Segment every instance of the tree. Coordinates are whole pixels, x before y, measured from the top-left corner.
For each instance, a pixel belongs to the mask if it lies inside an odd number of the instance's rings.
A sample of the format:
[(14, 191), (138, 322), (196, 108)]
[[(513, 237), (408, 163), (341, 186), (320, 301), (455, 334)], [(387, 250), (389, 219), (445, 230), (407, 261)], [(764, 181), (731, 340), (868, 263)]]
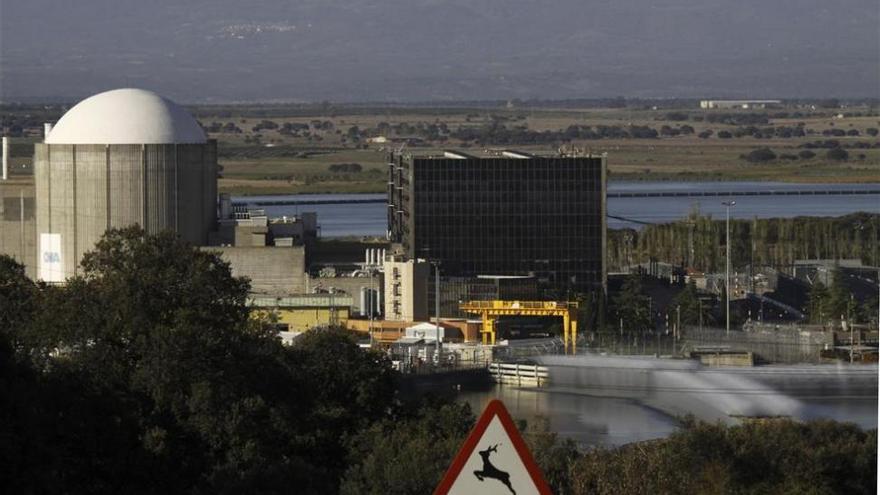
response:
[(880, 131), (876, 128), (870, 127), (872, 128), (866, 128), (865, 131), (867, 134), (873, 137), (876, 137)]
[[(2, 461), (20, 473), (36, 473), (18, 485), (3, 484), (16, 492), (206, 492), (215, 493), (274, 492), (335, 493), (346, 468), (348, 439), (371, 423), (387, 417), (394, 406), (394, 373), (384, 356), (361, 350), (350, 336), (338, 328), (310, 333), (291, 348), (284, 347), (268, 324), (251, 318), (245, 302), (248, 281), (231, 277), (228, 265), (213, 253), (194, 248), (168, 232), (149, 237), (138, 227), (110, 231), (83, 260), (83, 275), (59, 287), (28, 286), (20, 266), (0, 257), (0, 299), (6, 300), (13, 291), (36, 291), (33, 310), (3, 305), (0, 310), (4, 323), (12, 315), (19, 319), (0, 335), (0, 369)], [(21, 335), (31, 336), (28, 345), (9, 345)]]
[(804, 423), (788, 420), (748, 421), (740, 425), (728, 427), (720, 423), (710, 424), (686, 419), (681, 430), (664, 439), (633, 444), (615, 449), (596, 449), (586, 453), (570, 470), (573, 494), (666, 493), (825, 493), (830, 494), (873, 493), (876, 487), (877, 465), (877, 430), (864, 431), (854, 424), (819, 421)]
[(680, 313), (680, 320), (682, 325), (697, 325), (702, 321), (704, 322), (708, 320), (708, 306), (701, 303), (695, 282), (692, 278), (685, 286), (685, 288), (677, 294), (674, 303), (679, 309)]
[(746, 155), (745, 159), (750, 162), (755, 163), (771, 161), (777, 158), (776, 154), (768, 148), (764, 147), (753, 150)]
[(852, 301), (852, 295), (847, 286), (844, 272), (839, 268), (835, 268), (832, 273), (832, 282), (828, 290), (828, 296), (826, 306), (828, 312), (827, 316), (836, 323), (851, 316), (850, 313)]
[(840, 161), (846, 161), (849, 157), (849, 153), (845, 149), (837, 147), (830, 149), (826, 152), (826, 158), (831, 160)]
[(689, 119), (689, 114), (682, 112), (670, 112), (665, 114), (665, 119), (671, 121), (685, 121)]
[(812, 286), (809, 292), (809, 296), (808, 311), (811, 322), (817, 324), (824, 324), (831, 315), (828, 310), (828, 299), (829, 295), (826, 287), (821, 281), (817, 280)]
[(474, 423), (474, 417), (466, 403), (449, 403), (442, 405), (424, 405), (415, 411), (402, 411), (398, 417), (377, 422), (354, 437), (351, 441), (347, 470), (341, 483), (340, 493), (353, 495), (368, 494), (382, 495), (386, 494), (395, 495), (431, 493), (439, 482)]
[(544, 417), (535, 417), (524, 424), (520, 424), (519, 428), (523, 433), (523, 437), (550, 488), (552, 493), (565, 494), (572, 492), (569, 472), (574, 464), (581, 454), (574, 441), (570, 439), (559, 439), (558, 435), (551, 431), (549, 420)]
[(813, 151), (807, 150), (803, 150), (798, 153), (798, 156), (802, 159), (806, 160), (814, 158), (816, 155)]
[(649, 312), (649, 299), (642, 294), (642, 286), (640, 277), (637, 275), (630, 275), (626, 279), (621, 289), (613, 298), (614, 309), (618, 319), (623, 321), (624, 328), (628, 331), (642, 331), (651, 329), (651, 320)]
[(33, 316), (37, 308), (38, 287), (26, 277), (24, 266), (7, 256), (0, 254), (0, 336), (4, 337), (13, 348), (23, 345), (22, 340), (27, 338), (27, 332), (22, 332), (22, 326), (26, 325)]
[(332, 173), (360, 173), (363, 169), (362, 165), (358, 163), (339, 163), (329, 165), (328, 170)]
[(723, 139), (729, 139), (733, 137), (732, 133), (726, 130), (722, 130), (717, 133), (717, 137)]
[(857, 318), (860, 323), (872, 323), (875, 327), (878, 320), (878, 295), (875, 291), (870, 296), (865, 298), (862, 304), (858, 308)]

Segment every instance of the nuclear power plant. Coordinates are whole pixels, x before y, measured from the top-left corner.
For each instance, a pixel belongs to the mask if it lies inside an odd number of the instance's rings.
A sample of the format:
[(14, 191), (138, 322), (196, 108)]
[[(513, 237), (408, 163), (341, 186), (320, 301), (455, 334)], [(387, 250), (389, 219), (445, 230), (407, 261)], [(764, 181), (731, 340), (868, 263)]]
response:
[(216, 223), (217, 209), (217, 174), (216, 141), (208, 140), (197, 122), (184, 108), (152, 92), (138, 89), (118, 89), (93, 96), (82, 101), (69, 110), (54, 127), (47, 126), (45, 142), (34, 144), (34, 176), (36, 193), (37, 277), (48, 282), (60, 282), (77, 273), (79, 263), (84, 253), (91, 250), (107, 229), (139, 224), (150, 234), (170, 229), (195, 245), (205, 245)]
[[(302, 331), (321, 325), (334, 325), (349, 321), (353, 329), (371, 334), (376, 329), (395, 341), (407, 327), (435, 316), (452, 317), (458, 322), (442, 338), (471, 342), (482, 336), (461, 305), (469, 301), (541, 300), (545, 292), (563, 293), (575, 289), (605, 292), (606, 276), (604, 256), (605, 158), (589, 156), (538, 156), (507, 150), (497, 154), (469, 155), (452, 151), (423, 155), (393, 153), (389, 157), (389, 243), (380, 241), (322, 242), (316, 213), (306, 211), (274, 217), (258, 204), (218, 194), (217, 146), (188, 111), (155, 93), (139, 89), (117, 89), (90, 97), (73, 106), (53, 125), (44, 125), (42, 142), (5, 142), (3, 174), (0, 179), (0, 253), (13, 256), (33, 279), (59, 284), (81, 273), (81, 260), (110, 229), (139, 225), (150, 235), (169, 230), (192, 244), (223, 258), (233, 275), (250, 279), (249, 305), (275, 314), (279, 331)], [(21, 167), (25, 156), (32, 157), (32, 166)]]

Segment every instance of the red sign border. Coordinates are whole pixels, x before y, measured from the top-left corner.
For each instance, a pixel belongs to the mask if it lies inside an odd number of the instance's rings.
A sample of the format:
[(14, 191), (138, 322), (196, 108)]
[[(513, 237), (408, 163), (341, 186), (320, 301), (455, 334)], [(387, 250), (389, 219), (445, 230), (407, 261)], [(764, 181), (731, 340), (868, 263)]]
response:
[(463, 468), (477, 446), (493, 418), (497, 416), (511, 441), (517, 454), (526, 468), (528, 473), (541, 495), (553, 495), (541, 472), (502, 401), (494, 398), (487, 406), (470, 433), (440, 483), (434, 491), (434, 495), (446, 495), (460, 475)]

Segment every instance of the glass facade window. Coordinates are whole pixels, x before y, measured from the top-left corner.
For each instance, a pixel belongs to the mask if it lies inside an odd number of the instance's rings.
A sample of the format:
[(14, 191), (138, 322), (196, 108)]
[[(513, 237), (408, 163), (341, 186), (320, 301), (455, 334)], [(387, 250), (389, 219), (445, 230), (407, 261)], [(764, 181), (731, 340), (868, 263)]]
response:
[(444, 275), (469, 277), (479, 275), (520, 275), (535, 276), (547, 286), (561, 290), (596, 290), (605, 288), (605, 157), (468, 157), (463, 159), (393, 154), (389, 160), (389, 235), (407, 257), (439, 260)]

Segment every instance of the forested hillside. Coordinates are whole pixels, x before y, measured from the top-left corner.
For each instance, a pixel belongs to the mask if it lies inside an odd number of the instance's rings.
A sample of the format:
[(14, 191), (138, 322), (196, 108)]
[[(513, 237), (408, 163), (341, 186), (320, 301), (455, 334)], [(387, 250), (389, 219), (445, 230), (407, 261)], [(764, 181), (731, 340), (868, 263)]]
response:
[[(782, 267), (789, 266), (797, 259), (834, 259), (857, 258), (867, 265), (878, 266), (880, 215), (863, 213), (858, 213), (836, 218), (808, 217), (738, 220), (731, 220), (731, 263), (736, 268), (748, 265)], [(609, 231), (608, 244), (608, 268), (613, 271), (627, 265), (646, 262), (652, 259), (691, 267), (708, 272), (725, 270), (725, 221), (711, 218), (694, 213), (681, 222), (647, 226), (641, 231), (626, 229)]]

